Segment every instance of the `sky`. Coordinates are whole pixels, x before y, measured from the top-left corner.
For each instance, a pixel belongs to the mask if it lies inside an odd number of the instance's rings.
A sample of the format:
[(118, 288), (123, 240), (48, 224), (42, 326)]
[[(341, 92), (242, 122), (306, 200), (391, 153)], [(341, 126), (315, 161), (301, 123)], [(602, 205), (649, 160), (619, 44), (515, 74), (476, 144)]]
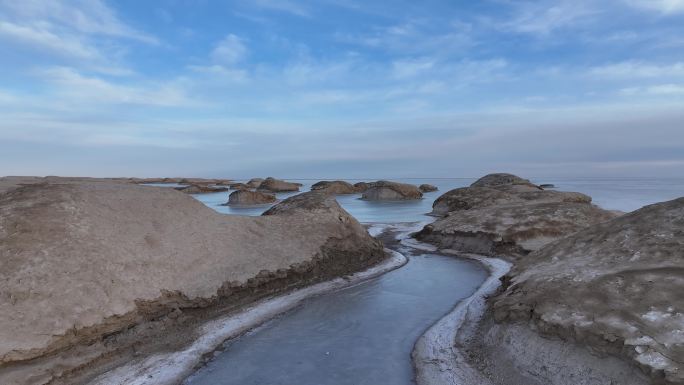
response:
[(423, 0), (301, 0), (255, 0), (233, 1), (189, 0), (0, 0), (0, 175), (165, 176), (331, 178), (474, 177), (490, 172), (513, 172), (526, 177), (684, 177), (684, 0)]

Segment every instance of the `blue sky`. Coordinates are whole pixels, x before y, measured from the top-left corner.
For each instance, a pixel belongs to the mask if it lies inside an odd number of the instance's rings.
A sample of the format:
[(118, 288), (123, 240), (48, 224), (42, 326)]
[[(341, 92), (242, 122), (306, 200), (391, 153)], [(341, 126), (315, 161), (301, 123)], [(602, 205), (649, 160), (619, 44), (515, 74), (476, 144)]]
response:
[(444, 177), (477, 176), (490, 171), (509, 171), (531, 176), (679, 176), (684, 165), (684, 0), (520, 1), (498, 0), (468, 1), (253, 0), (249, 1), (169, 0), (147, 1), (119, 0), (0, 0), (0, 174), (127, 176), (172, 176), (177, 175), (241, 177), (272, 175), (287, 177)]

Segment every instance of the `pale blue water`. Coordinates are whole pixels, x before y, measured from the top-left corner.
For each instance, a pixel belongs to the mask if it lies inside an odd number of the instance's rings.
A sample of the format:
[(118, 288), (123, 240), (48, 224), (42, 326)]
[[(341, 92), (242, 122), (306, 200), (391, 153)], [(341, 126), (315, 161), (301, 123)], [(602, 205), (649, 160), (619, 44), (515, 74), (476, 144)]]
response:
[(410, 356), (415, 341), (428, 327), (439, 319), (460, 300), (471, 295), (487, 277), (485, 270), (477, 264), (455, 258), (428, 254), (412, 257), (406, 266), (370, 281), (336, 292), (310, 299), (296, 309), (227, 344), (226, 350), (185, 381), (185, 385), (413, 385), (413, 371)]
[[(606, 179), (588, 178), (532, 178), (533, 183), (553, 183), (558, 190), (581, 192), (592, 196), (594, 203), (604, 208), (629, 212), (637, 209), (645, 205), (669, 200), (684, 196), (684, 178), (610, 178)], [(359, 200), (360, 194), (337, 196), (338, 202), (362, 223), (389, 223), (422, 221), (428, 218), (424, 215), (431, 211), (431, 206), (435, 199), (445, 192), (455, 188), (469, 186), (476, 178), (454, 178), (452, 179), (394, 179), (401, 182), (416, 184), (428, 183), (439, 187), (439, 191), (425, 194), (422, 200), (398, 202), (371, 202)], [(195, 195), (196, 198), (217, 211), (225, 214), (257, 216), (264, 212), (270, 205), (241, 208), (222, 205), (228, 201), (229, 191), (220, 193)], [(303, 184), (301, 191), (309, 191), (311, 185), (318, 180), (293, 180)], [(284, 199), (297, 193), (276, 194), (279, 199)], [(353, 183), (359, 180), (349, 180)]]
[(574, 178), (556, 179), (550, 178), (538, 183), (551, 183), (555, 185), (557, 190), (582, 192), (592, 197), (594, 203), (606, 209), (629, 212), (650, 204), (666, 201), (684, 196), (684, 178)]

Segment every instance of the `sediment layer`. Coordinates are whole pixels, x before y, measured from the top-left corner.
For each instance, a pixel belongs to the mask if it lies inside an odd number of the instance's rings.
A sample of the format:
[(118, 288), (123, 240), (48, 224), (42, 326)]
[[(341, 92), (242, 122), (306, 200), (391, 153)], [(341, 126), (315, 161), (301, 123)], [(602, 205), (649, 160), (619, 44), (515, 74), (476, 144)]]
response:
[(293, 204), (286, 200), (287, 214), (258, 217), (234, 217), (218, 214), (192, 198), (171, 189), (139, 186), (126, 183), (58, 181), (10, 188), (0, 195), (0, 255), (4, 264), (0, 274), (0, 382), (13, 384), (76, 383), (68, 379), (97, 366), (103, 368), (130, 355), (185, 343), (194, 336), (172, 333), (184, 330), (201, 320), (269, 295), (355, 272), (377, 263), (385, 257), (381, 243), (370, 237), (364, 228), (327, 194), (307, 193)]

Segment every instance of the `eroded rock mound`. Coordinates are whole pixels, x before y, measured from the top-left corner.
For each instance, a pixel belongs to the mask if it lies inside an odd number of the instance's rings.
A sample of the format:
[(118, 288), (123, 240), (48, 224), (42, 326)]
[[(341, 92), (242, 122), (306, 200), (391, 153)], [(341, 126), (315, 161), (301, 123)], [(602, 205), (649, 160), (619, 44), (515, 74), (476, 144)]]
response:
[(323, 191), (311, 191), (305, 193), (299, 194), (288, 198), (264, 212), (262, 216), (281, 215), (291, 215), (305, 211), (311, 213), (334, 213), (343, 210), (334, 197)]
[(288, 182), (270, 177), (267, 178), (259, 185), (258, 190), (262, 191), (275, 192), (294, 192), (298, 191), (301, 184), (297, 183)]
[(196, 184), (202, 184), (209, 185), (207, 184), (222, 185), (226, 185), (231, 183), (231, 181), (227, 179), (207, 178), (173, 178), (180, 184), (187, 184), (191, 185)]
[(234, 184), (230, 184), (229, 186), (231, 190), (248, 190), (252, 188), (247, 184), (243, 183), (232, 183)]
[(353, 185), (347, 182), (338, 180), (336, 181), (321, 181), (314, 184), (311, 188), (312, 191), (324, 191), (331, 194), (340, 194), (338, 195), (347, 194), (354, 194), (359, 192)]
[(371, 201), (394, 200), (406, 200), (421, 199), (423, 195), (421, 191), (414, 185), (388, 181), (379, 181), (371, 183), (362, 195), (362, 199)]
[(479, 179), (470, 186), (473, 187), (493, 187), (505, 185), (525, 185), (539, 188), (528, 180), (512, 174), (504, 173), (495, 173), (493, 174), (489, 174)]
[(251, 188), (258, 188), (264, 180), (263, 178), (251, 178), (246, 184)]
[(208, 185), (200, 184), (193, 184), (186, 187), (179, 187), (175, 189), (188, 194), (201, 194), (221, 192), (228, 191), (230, 188), (222, 187), (212, 187)]
[(416, 236), (419, 240), (434, 244), (441, 248), (486, 255), (521, 256), (538, 249), (548, 243), (595, 224), (607, 221), (615, 217), (613, 213), (589, 204), (575, 203), (536, 203), (538, 204), (497, 205), (480, 208), (450, 212), (448, 216), (424, 227)]
[(442, 195), (434, 202), (432, 215), (445, 217), (426, 226), (416, 235), (418, 239), (435, 244), (440, 247), (487, 255), (502, 255), (521, 256), (538, 249), (547, 243), (578, 231), (586, 227), (612, 219), (618, 214), (591, 205), (591, 197), (580, 193), (542, 190), (527, 180), (510, 174), (493, 174), (484, 177), (467, 187), (454, 189)]
[[(43, 183), (7, 189), (0, 197), (0, 383), (49, 382), (51, 378), (87, 366), (92, 361), (106, 359), (119, 351), (135, 348), (138, 338), (116, 338), (105, 341), (108, 336), (124, 333), (140, 322), (169, 315), (165, 322), (174, 322), (172, 315), (188, 308), (207, 308), (216, 303), (229, 304), (236, 299), (245, 300), (360, 270), (384, 258), (383, 246), (332, 199), (313, 197), (292, 199), (268, 216), (258, 217), (227, 216), (218, 213), (192, 198), (169, 189), (121, 183)], [(23, 369), (2, 369), (20, 360)], [(79, 353), (78, 345), (87, 350), (88, 354)], [(50, 354), (49, 358), (32, 360)]]
[(582, 203), (589, 204), (593, 201), (589, 196), (576, 192), (566, 192), (550, 190), (540, 190), (535, 185), (521, 184), (514, 185), (496, 185), (492, 187), (482, 187), (472, 186), (451, 190), (437, 198), (433, 204), (433, 210), (431, 214), (437, 216), (444, 216), (451, 212), (501, 205), (546, 203)]
[(229, 205), (256, 205), (272, 203), (277, 200), (275, 195), (266, 193), (247, 190), (238, 190), (233, 192), (229, 196), (229, 201), (226, 203)]
[(440, 216), (444, 216), (451, 212), (491, 206), (521, 202), (522, 200), (514, 195), (494, 189), (485, 187), (464, 187), (451, 190), (437, 198), (433, 204), (433, 208), (432, 215)]
[(358, 182), (353, 185), (356, 191), (360, 192), (364, 192), (369, 188), (370, 184), (367, 182)]
[(541, 334), (556, 335), (588, 345), (596, 352), (617, 355), (628, 359), (651, 375), (653, 383), (684, 384), (684, 263), (684, 197), (679, 199), (646, 207), (613, 220), (589, 227), (566, 238), (550, 244), (520, 260), (505, 281), (505, 291), (493, 299), (493, 311), (497, 321), (532, 323)]
[(428, 184), (422, 184), (419, 186), (419, 190), (424, 193), (438, 191), (438, 189), (436, 186)]

